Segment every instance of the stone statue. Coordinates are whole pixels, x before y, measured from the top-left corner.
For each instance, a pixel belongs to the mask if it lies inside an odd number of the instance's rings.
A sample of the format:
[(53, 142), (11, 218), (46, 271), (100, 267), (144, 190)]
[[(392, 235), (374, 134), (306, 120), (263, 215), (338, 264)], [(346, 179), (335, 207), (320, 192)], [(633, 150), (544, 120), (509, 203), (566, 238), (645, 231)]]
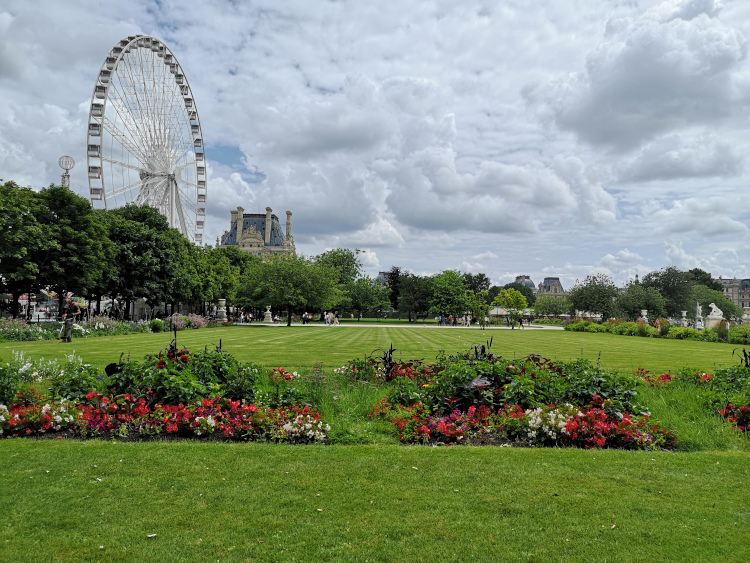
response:
[(697, 302), (696, 309), (696, 317), (697, 319), (702, 318), (702, 307), (699, 302)]
[(710, 303), (710, 310), (709, 317), (718, 317), (723, 318), (723, 311), (720, 310), (715, 304), (716, 303)]

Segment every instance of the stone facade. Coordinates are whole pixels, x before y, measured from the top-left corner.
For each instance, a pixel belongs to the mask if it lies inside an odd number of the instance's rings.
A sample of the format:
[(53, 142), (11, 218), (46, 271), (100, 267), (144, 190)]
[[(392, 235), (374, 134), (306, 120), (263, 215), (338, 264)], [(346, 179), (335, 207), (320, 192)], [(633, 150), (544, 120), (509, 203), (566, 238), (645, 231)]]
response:
[(739, 307), (743, 309), (750, 306), (750, 279), (742, 279), (734, 278), (730, 279), (721, 277), (717, 280), (722, 284), (725, 297)]
[(557, 298), (562, 298), (567, 296), (567, 293), (564, 289), (558, 277), (545, 277), (543, 282), (538, 285), (536, 292), (536, 296), (539, 297), (543, 295), (550, 295)]
[(286, 211), (286, 234), (282, 229), (277, 216), (273, 214), (271, 207), (266, 207), (266, 214), (245, 214), (242, 206), (231, 211), (230, 228), (217, 239), (217, 247), (236, 246), (241, 250), (254, 255), (295, 253), (294, 239), (291, 233), (291, 211)]

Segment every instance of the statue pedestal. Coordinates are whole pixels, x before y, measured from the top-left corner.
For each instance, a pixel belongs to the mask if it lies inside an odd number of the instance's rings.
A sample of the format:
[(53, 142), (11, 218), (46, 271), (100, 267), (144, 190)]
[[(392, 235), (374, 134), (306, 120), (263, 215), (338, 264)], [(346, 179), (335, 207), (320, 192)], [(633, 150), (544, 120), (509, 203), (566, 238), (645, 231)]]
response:
[(723, 317), (713, 316), (709, 316), (705, 318), (705, 328), (713, 328), (717, 326), (724, 320)]
[(225, 304), (226, 306), (226, 300), (224, 299), (219, 299), (218, 301), (217, 320), (222, 321), (226, 321), (227, 318)]
[(269, 323), (273, 322), (271, 311), (271, 306), (267, 306), (264, 317), (264, 322), (269, 322)]
[(748, 322), (750, 322), (750, 307), (744, 307), (743, 309), (743, 313), (742, 317), (743, 323), (747, 321)]

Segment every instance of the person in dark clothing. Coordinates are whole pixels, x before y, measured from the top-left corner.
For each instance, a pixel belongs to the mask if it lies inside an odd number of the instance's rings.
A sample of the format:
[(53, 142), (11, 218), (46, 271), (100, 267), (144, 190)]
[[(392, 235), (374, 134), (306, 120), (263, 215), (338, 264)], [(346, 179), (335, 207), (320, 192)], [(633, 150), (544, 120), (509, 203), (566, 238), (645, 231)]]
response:
[(62, 340), (64, 342), (72, 342), (72, 327), (81, 311), (79, 305), (71, 299), (62, 317), (64, 321), (64, 330)]

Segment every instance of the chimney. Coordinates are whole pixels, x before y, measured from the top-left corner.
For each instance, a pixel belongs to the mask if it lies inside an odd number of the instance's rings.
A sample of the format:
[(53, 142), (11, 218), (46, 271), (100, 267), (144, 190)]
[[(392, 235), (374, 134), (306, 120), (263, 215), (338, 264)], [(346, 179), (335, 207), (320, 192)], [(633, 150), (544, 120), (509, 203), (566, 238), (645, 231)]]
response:
[(241, 206), (237, 206), (237, 218), (238, 222), (236, 232), (236, 239), (238, 242), (243, 233), (244, 229), (244, 210)]
[(265, 244), (270, 245), (271, 234), (272, 222), (272, 216), (271, 218), (272, 210), (270, 207), (266, 207), (265, 235)]
[(286, 211), (286, 217), (287, 215), (286, 224), (286, 237), (289, 238), (291, 237), (291, 220), (292, 212), (290, 211)]
[(231, 218), (230, 219), (230, 227), (236, 223), (237, 217), (237, 210), (231, 210), (230, 213)]

